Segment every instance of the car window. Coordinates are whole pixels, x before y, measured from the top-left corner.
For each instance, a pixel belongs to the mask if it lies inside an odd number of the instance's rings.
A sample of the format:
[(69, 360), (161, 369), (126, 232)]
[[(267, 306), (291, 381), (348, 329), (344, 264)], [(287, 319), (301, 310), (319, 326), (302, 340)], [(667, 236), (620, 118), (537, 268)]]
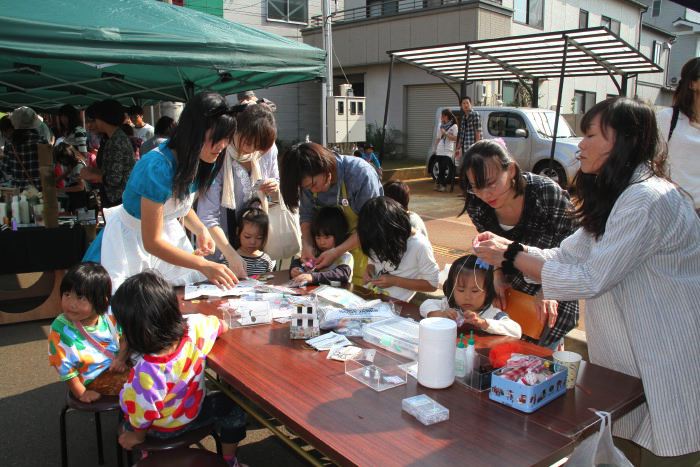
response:
[[(531, 121), (537, 132), (542, 136), (551, 138), (554, 130), (555, 112), (531, 112)], [(557, 138), (562, 138), (575, 137), (575, 134), (564, 118), (560, 114), (559, 123), (557, 130)]]
[(494, 112), (489, 115), (487, 127), (489, 134), (495, 137), (516, 137), (516, 130), (521, 129), (527, 129), (526, 125), (522, 117), (518, 114), (506, 112)]

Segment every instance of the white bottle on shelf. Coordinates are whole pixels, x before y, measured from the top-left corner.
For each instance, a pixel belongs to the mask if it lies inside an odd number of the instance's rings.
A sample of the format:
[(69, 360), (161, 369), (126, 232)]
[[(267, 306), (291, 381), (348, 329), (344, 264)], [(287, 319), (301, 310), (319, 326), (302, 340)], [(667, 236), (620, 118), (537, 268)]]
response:
[(11, 218), (15, 220), (18, 225), (20, 222), (20, 215), (19, 198), (16, 194), (12, 197), (11, 208)]
[(19, 204), (20, 224), (29, 224), (30, 219), (29, 214), (29, 205), (25, 195), (22, 195)]
[(473, 335), (473, 331), (470, 332), (470, 337), (468, 341), (468, 345), (466, 349), (465, 368), (465, 376), (467, 379), (471, 378), (472, 373), (474, 369), (475, 363), (476, 358), (475, 343)]

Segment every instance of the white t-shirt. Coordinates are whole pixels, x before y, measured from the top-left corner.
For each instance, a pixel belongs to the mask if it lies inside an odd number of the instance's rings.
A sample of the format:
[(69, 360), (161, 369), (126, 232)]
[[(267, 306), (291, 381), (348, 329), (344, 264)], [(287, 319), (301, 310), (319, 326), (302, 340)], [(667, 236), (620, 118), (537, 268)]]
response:
[(408, 211), (409, 217), (410, 222), (412, 227), (419, 233), (423, 235), (428, 239), (428, 234), (427, 229), (423, 220), (418, 214), (414, 212)]
[(141, 138), (144, 142), (150, 139), (154, 136), (154, 127), (147, 123), (144, 123), (144, 126), (140, 128), (133, 127), (135, 137)]
[[(490, 334), (510, 336), (518, 339), (522, 337), (522, 330), (520, 324), (510, 318), (507, 313), (492, 305), (479, 313), (480, 317), (487, 321), (488, 325), (486, 332)], [(450, 307), (447, 298), (441, 299), (428, 299), (421, 304), (419, 310), (422, 317), (428, 317), (428, 313), (436, 311), (447, 311)]]
[(667, 141), (673, 111), (672, 107), (657, 112), (657, 120), (662, 139), (668, 142), (668, 157), (671, 179), (686, 191), (693, 196), (695, 210), (700, 209), (700, 129), (690, 125), (689, 118), (680, 111), (678, 120), (670, 141)]
[[(431, 244), (425, 236), (420, 234), (412, 234), (407, 241), (407, 249), (403, 256), (399, 265), (395, 268), (386, 262), (379, 262), (370, 257), (369, 263), (374, 266), (375, 272), (380, 273), (388, 273), (395, 276), (410, 279), (424, 279), (437, 288), (439, 279), (439, 269), (434, 256)], [(393, 298), (404, 301), (409, 301), (415, 295), (415, 291), (393, 286), (385, 290)]]
[(439, 155), (453, 157), (454, 152), (456, 144), (456, 140), (452, 141), (446, 136), (449, 135), (456, 138), (459, 132), (459, 128), (457, 124), (453, 124), (447, 131), (446, 135), (443, 137), (439, 128), (436, 136), (439, 140), (436, 149), (436, 154)]

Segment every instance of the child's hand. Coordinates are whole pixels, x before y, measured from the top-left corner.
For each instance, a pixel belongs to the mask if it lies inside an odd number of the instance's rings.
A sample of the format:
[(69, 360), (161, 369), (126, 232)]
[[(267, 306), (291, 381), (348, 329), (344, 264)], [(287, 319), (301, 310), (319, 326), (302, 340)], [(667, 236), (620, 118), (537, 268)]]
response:
[(366, 284), (371, 284), (371, 282), (375, 273), (374, 265), (367, 265), (367, 266), (363, 274), (363, 283)]
[(131, 450), (135, 446), (141, 444), (144, 440), (146, 435), (146, 431), (134, 432), (126, 431), (119, 436), (119, 442), (123, 449)]
[(390, 274), (381, 274), (379, 277), (370, 281), (375, 286), (385, 289), (396, 285), (396, 277)]
[(449, 310), (441, 311), (432, 311), (427, 313), (427, 317), (443, 317), (448, 318), (454, 320), (456, 320), (458, 315), (456, 311), (453, 309), (447, 309)]
[(300, 284), (303, 283), (308, 283), (312, 281), (313, 279), (312, 275), (307, 273), (300, 273), (295, 277), (294, 277), (293, 281)]
[(108, 371), (112, 371), (114, 372), (121, 373), (127, 370), (128, 368), (126, 364), (126, 360), (119, 357), (116, 357), (112, 362), (109, 367)]
[(481, 318), (476, 312), (471, 311), (463, 312), (464, 323), (469, 324), (479, 329), (484, 330), (489, 326), (485, 319)]
[(102, 396), (98, 392), (90, 390), (86, 390), (79, 398), (80, 401), (84, 403), (91, 403), (98, 400)]
[(290, 276), (293, 278), (295, 278), (303, 272), (300, 267), (293, 267), (290, 272)]

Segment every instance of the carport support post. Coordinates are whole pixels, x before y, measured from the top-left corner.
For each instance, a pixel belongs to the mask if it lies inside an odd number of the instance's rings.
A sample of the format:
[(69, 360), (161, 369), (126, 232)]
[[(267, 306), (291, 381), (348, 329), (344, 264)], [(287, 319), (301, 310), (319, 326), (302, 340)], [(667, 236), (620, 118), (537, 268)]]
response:
[(626, 97), (627, 95), (628, 77), (626, 74), (621, 76), (620, 95), (621, 96)]
[(467, 96), (468, 74), (470, 58), (470, 47), (467, 47), (467, 51), (464, 72), (464, 77), (461, 83), (460, 90), (460, 100), (458, 104), (461, 110), (461, 101)]
[(549, 166), (550, 174), (553, 170), (553, 165), (557, 136), (560, 113), (564, 82), (568, 48), (569, 42), (568, 36), (564, 36), (565, 44), (562, 60), (559, 85), (558, 89), (557, 104), (555, 112), (555, 119), (553, 132)]
[(539, 104), (538, 93), (539, 95), (539, 85), (540, 83), (538, 78), (534, 78), (532, 81), (532, 88), (531, 86), (532, 93), (531, 98), (532, 96), (532, 107), (534, 108), (538, 108)]
[(388, 111), (390, 99), (390, 95), (392, 80), (393, 68), (395, 60), (394, 55), (390, 55), (390, 65), (386, 96), (385, 107), (382, 130), (381, 153), (380, 151), (379, 157), (380, 163), (383, 163), (383, 157), (385, 153), (385, 140), (386, 128), (388, 116)]

